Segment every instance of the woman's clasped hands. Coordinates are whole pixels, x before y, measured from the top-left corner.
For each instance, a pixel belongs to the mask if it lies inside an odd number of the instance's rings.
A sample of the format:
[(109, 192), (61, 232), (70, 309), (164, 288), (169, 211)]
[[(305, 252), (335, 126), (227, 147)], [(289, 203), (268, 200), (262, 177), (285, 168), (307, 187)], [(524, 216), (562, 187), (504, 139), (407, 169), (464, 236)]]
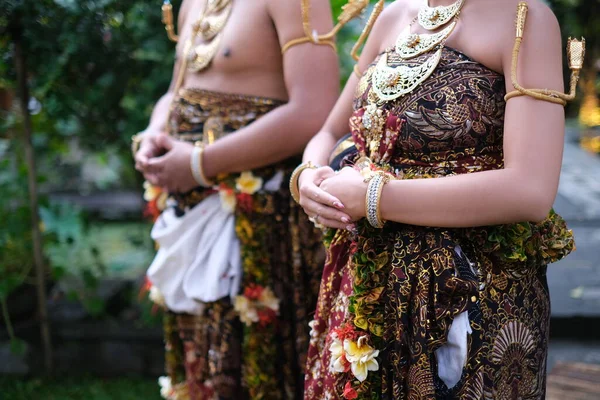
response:
[(367, 184), (360, 172), (351, 167), (346, 167), (337, 172), (329, 167), (322, 167), (315, 169), (306, 169), (299, 177), (300, 204), (311, 220), (317, 225), (321, 225), (325, 227), (340, 229), (355, 230), (354, 222), (365, 217), (365, 200)]

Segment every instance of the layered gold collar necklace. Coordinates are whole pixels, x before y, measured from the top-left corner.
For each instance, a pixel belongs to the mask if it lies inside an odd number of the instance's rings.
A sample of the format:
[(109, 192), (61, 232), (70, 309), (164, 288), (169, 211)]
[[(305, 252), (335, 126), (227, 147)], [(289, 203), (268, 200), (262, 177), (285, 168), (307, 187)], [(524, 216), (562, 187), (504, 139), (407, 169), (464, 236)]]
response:
[[(372, 77), (373, 90), (378, 98), (378, 103), (394, 100), (412, 91), (433, 73), (440, 61), (444, 44), (454, 30), (461, 10), (465, 0), (459, 0), (453, 4), (446, 6), (430, 7), (426, 1), (405, 32), (401, 33), (396, 42), (394, 51), (401, 60), (409, 60), (437, 48), (437, 51), (420, 64), (411, 66), (405, 65), (394, 67), (388, 66), (387, 52), (382, 55), (375, 68)], [(438, 32), (423, 34), (411, 33), (411, 28), (416, 21), (425, 29), (430, 31), (445, 27)]]
[[(208, 0), (204, 9), (196, 21), (192, 26), (192, 31), (184, 46), (184, 62), (187, 69), (191, 72), (198, 72), (208, 67), (218, 51), (222, 35), (222, 31), (231, 15), (233, 0)], [(178, 37), (175, 33), (172, 6), (168, 0), (165, 0), (162, 7), (163, 15), (163, 20), (169, 39), (175, 42), (178, 42)]]

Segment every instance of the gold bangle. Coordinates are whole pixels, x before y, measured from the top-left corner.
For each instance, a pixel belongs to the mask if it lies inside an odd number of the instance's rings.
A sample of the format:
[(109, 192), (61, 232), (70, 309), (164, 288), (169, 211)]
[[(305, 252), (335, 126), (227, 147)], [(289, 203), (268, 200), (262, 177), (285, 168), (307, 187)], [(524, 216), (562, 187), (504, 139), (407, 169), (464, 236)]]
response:
[(289, 187), (291, 195), (295, 202), (298, 203), (300, 202), (300, 195), (298, 183), (300, 175), (304, 170), (309, 169), (316, 169), (320, 167), (313, 165), (311, 161), (308, 162), (300, 164), (292, 173), (290, 180)]

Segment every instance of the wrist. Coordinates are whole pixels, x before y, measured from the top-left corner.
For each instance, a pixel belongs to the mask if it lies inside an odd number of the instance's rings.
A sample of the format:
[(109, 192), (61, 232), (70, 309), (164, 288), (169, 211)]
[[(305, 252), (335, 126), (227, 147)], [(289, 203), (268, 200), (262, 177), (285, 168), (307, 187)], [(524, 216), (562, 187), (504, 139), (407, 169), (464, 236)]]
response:
[(377, 173), (372, 175), (368, 181), (365, 196), (365, 205), (364, 210), (367, 219), (371, 226), (379, 229), (383, 228), (386, 220), (382, 211), (382, 201), (384, 189), (393, 178), (387, 173)]
[(206, 188), (214, 186), (215, 183), (207, 177), (204, 168), (204, 153), (205, 149), (204, 145), (200, 142), (196, 142), (191, 153), (190, 158), (190, 167), (192, 175), (197, 184), (201, 186)]
[(301, 175), (305, 170), (309, 169), (313, 170), (319, 168), (319, 166), (315, 165), (310, 161), (301, 164), (293, 171), (290, 180), (289, 187), (291, 195), (295, 202), (299, 204), (300, 198), (299, 183), (299, 179)]

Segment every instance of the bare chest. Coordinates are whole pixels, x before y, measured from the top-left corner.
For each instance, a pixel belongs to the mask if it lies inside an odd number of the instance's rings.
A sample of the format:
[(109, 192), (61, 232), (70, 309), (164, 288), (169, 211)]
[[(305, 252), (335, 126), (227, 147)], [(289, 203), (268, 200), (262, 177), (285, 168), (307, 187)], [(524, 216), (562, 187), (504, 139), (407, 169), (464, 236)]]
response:
[[(223, 26), (220, 30), (215, 52), (208, 67), (203, 69), (201, 73), (209, 73), (214, 70), (220, 74), (235, 73), (242, 71), (248, 72), (254, 69), (281, 70), (281, 54), (277, 34), (263, 1), (233, 0), (231, 11)], [(206, 0), (196, 0), (188, 10), (184, 18), (185, 22), (181, 29), (181, 40), (177, 47), (177, 56), (180, 61), (184, 57), (190, 57), (190, 52), (194, 52), (195, 48), (207, 44), (200, 36), (194, 35), (193, 27), (202, 21)]]

